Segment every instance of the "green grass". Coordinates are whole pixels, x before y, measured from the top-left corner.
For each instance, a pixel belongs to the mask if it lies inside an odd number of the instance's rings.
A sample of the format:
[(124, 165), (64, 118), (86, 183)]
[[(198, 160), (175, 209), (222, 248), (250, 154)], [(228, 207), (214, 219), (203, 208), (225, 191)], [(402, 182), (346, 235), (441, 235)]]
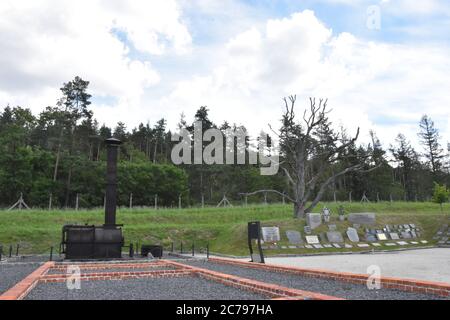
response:
[[(282, 238), (285, 238), (285, 230), (303, 230), (304, 221), (292, 218), (292, 205), (273, 204), (273, 205), (258, 205), (246, 207), (220, 208), (162, 209), (157, 211), (150, 209), (117, 209), (117, 223), (124, 224), (124, 235), (127, 243), (160, 243), (169, 248), (172, 241), (176, 243), (177, 249), (182, 239), (187, 247), (194, 241), (200, 246), (205, 246), (209, 241), (211, 251), (227, 254), (240, 255), (248, 254), (246, 225), (248, 221), (258, 220), (267, 226), (280, 226)], [(59, 210), (50, 211), (44, 210), (18, 211), (0, 211), (0, 242), (6, 251), (9, 244), (20, 243), (21, 253), (47, 253), (51, 246), (58, 248), (61, 237), (62, 224), (70, 223), (103, 224), (103, 209), (85, 211)], [(385, 202), (364, 204), (358, 203), (334, 203), (320, 204), (315, 211), (318, 212), (325, 204), (333, 211), (332, 222), (338, 225), (338, 230), (344, 232), (348, 226), (347, 222), (337, 222), (337, 207), (342, 204), (348, 212), (377, 212), (377, 225), (414, 223), (425, 230), (422, 238), (432, 241), (432, 237), (441, 224), (448, 220), (450, 205), (445, 203), (443, 213), (438, 204), (428, 203)], [(304, 253), (300, 248), (296, 250), (279, 250), (275, 252), (268, 251), (269, 254), (284, 253)], [(326, 226), (321, 226), (316, 232), (326, 232)], [(336, 249), (324, 249), (320, 251), (333, 251)], [(279, 244), (287, 244), (286, 239)]]

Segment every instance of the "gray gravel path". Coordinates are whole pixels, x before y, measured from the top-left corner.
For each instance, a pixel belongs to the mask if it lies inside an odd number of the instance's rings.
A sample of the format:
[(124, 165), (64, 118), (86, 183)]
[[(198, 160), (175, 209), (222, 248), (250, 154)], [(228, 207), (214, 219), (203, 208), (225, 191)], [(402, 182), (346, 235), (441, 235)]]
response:
[(28, 264), (20, 263), (15, 264), (0, 264), (0, 294), (5, 292), (28, 275), (37, 269), (41, 265), (38, 263), (26, 263)]
[(54, 283), (40, 284), (29, 293), (25, 300), (259, 300), (268, 299), (267, 297), (250, 292), (223, 285), (215, 282), (195, 277), (182, 277), (178, 278), (162, 278), (121, 280), (113, 281), (93, 281), (81, 282), (81, 290), (68, 290), (65, 283)]
[(310, 278), (301, 276), (247, 268), (223, 264), (214, 263), (203, 261), (191, 261), (183, 262), (186, 264), (195, 266), (237, 276), (269, 283), (277, 284), (282, 286), (320, 293), (352, 300), (440, 300), (445, 298), (438, 296), (406, 292), (392, 289), (368, 290), (366, 286), (324, 279), (314, 278)]

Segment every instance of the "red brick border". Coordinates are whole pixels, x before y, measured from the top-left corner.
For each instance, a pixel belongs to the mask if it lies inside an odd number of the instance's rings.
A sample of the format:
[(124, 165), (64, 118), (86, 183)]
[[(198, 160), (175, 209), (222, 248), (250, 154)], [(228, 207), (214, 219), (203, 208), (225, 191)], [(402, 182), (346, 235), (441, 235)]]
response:
[(24, 298), (37, 284), (40, 278), (47, 273), (50, 268), (54, 266), (55, 262), (47, 262), (41, 266), (10, 289), (1, 295), (0, 296), (0, 300), (20, 300)]
[[(173, 277), (179, 277), (192, 275), (192, 271), (182, 270), (157, 270), (153, 271), (149, 271), (115, 272), (106, 272), (98, 273), (80, 274), (80, 281), (112, 280), (136, 279), (145, 278), (150, 278)], [(39, 280), (40, 283), (44, 283), (65, 282), (70, 275), (64, 274), (53, 274), (42, 276)]]
[(345, 300), (340, 298), (302, 290), (284, 287), (278, 285), (266, 283), (258, 281), (218, 272), (206, 269), (191, 266), (168, 260), (164, 260), (165, 262), (181, 269), (189, 269), (195, 274), (203, 278), (221, 283), (225, 285), (258, 293), (274, 298), (280, 299), (299, 300)]
[[(345, 272), (341, 272), (319, 269), (314, 269), (294, 267), (290, 267), (273, 264), (268, 265), (241, 261), (225, 258), (209, 258), (209, 261), (219, 263), (237, 265), (242, 267), (267, 270), (267, 271), (296, 274), (308, 277), (323, 278), (346, 282), (361, 284), (365, 284), (367, 282), (369, 275), (365, 274), (360, 274)], [(396, 289), (404, 291), (431, 294), (447, 297), (450, 296), (450, 283), (428, 281), (412, 279), (408, 279), (392, 277), (380, 277), (382, 287), (392, 289)]]

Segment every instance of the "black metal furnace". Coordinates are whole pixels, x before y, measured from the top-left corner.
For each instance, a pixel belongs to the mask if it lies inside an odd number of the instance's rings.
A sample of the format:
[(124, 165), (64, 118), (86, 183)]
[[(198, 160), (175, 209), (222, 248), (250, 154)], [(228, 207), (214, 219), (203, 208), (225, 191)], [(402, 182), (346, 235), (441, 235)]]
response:
[(124, 244), (124, 239), (122, 233), (121, 225), (116, 224), (117, 171), (117, 163), (118, 151), (121, 141), (114, 138), (110, 138), (105, 141), (107, 149), (106, 197), (105, 198), (105, 224), (102, 226), (64, 225), (62, 231), (62, 253), (65, 253), (65, 259), (110, 259), (121, 258), (121, 251)]

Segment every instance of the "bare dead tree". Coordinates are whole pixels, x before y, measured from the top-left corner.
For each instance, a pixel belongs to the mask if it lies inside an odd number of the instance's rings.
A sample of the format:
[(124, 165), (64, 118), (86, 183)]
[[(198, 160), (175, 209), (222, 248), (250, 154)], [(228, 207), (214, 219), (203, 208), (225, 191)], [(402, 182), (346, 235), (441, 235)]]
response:
[[(312, 211), (322, 198), (329, 185), (335, 182), (337, 178), (351, 172), (367, 172), (376, 169), (376, 164), (369, 164), (373, 167), (367, 170), (367, 158), (359, 163), (341, 167), (348, 154), (349, 147), (353, 145), (358, 138), (360, 132), (359, 127), (354, 137), (348, 138), (341, 134), (335, 132), (331, 127), (331, 123), (328, 118), (327, 100), (321, 99), (317, 102), (315, 98), (310, 98), (310, 109), (304, 111), (302, 120), (298, 122), (294, 111), (296, 96), (284, 97), (285, 109), (282, 120), (282, 127), (279, 132), (272, 131), (279, 137), (281, 154), (282, 158), (281, 167), (285, 174), (290, 188), (290, 195), (285, 195), (294, 205), (294, 218), (303, 218), (308, 213)], [(272, 192), (272, 190), (259, 190), (258, 192)], [(273, 192), (280, 193), (274, 189)]]

